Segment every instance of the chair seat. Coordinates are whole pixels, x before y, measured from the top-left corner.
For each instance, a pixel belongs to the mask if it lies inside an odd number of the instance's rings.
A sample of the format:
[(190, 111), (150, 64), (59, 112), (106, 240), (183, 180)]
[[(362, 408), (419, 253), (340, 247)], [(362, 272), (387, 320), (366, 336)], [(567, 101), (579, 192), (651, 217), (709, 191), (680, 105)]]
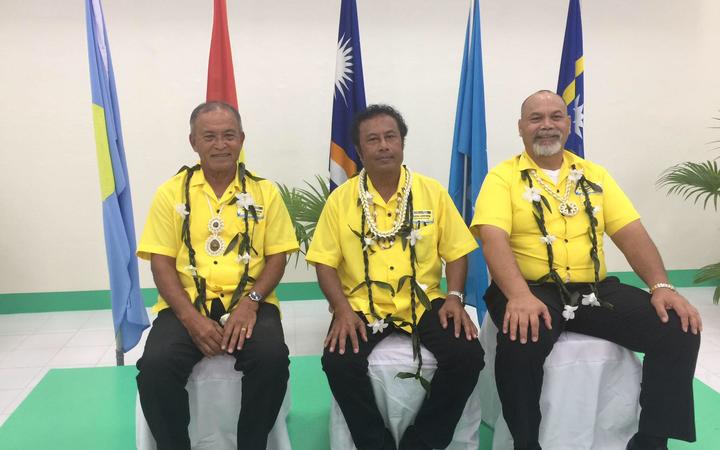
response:
[[(632, 435), (637, 431), (640, 408), (638, 403), (642, 368), (637, 356), (632, 352), (620, 346), (605, 340), (572, 332), (563, 332), (545, 362), (543, 386), (540, 402), (542, 418), (540, 429), (540, 443), (543, 448), (555, 450), (623, 450)], [(493, 450), (509, 450), (513, 448), (512, 438), (504, 420), (495, 382), (494, 366), (496, 350), (497, 328), (486, 313), (479, 339), (485, 351), (485, 369), (481, 372), (479, 383), (481, 388), (483, 421), (494, 429)]]
[[(236, 449), (236, 430), (240, 409), (242, 374), (234, 369), (235, 358), (229, 355), (218, 355), (213, 357), (205, 357), (194, 367), (186, 386), (188, 394), (191, 420), (188, 428), (192, 449)], [(268, 437), (268, 450), (291, 450), (286, 420), (290, 409), (289, 386), (275, 424)], [(138, 450), (156, 450), (156, 445), (142, 411), (138, 396), (136, 402), (136, 443)]]
[[(425, 397), (425, 392), (417, 380), (411, 379), (400, 379), (395, 376), (400, 371), (415, 373), (418, 363), (412, 360), (411, 339), (406, 335), (399, 333), (393, 333), (378, 344), (368, 357), (368, 372), (378, 407), (387, 427), (391, 432), (397, 444), (408, 425), (412, 424)], [(480, 407), (480, 397), (477, 385), (467, 402), (461, 418), (456, 428), (453, 440), (447, 449), (452, 450), (477, 450), (479, 445), (479, 428), (482, 418)], [(332, 450), (356, 450), (344, 417), (333, 397), (330, 414), (330, 444)], [(421, 346), (423, 365), (423, 377), (431, 380), (437, 368), (437, 361), (431, 352)]]

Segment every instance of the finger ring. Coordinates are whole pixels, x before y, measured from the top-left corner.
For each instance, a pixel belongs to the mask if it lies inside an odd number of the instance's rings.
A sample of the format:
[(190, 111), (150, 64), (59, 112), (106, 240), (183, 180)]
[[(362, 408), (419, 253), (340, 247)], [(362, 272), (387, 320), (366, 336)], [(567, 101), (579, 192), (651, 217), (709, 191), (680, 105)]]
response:
[(241, 330), (242, 331), (247, 330), (247, 328), (246, 327), (242, 327)]

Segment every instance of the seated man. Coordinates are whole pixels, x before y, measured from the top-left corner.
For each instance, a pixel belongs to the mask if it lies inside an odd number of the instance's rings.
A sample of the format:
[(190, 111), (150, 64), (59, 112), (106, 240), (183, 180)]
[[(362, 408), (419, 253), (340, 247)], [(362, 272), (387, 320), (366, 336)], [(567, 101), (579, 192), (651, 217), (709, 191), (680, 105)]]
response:
[(273, 292), (284, 272), (286, 253), (296, 251), (298, 246), (287, 210), (274, 184), (252, 175), (238, 159), (245, 137), (238, 112), (230, 105), (220, 102), (207, 102), (196, 107), (190, 118), (190, 144), (200, 157), (200, 164), (190, 168), (186, 167), (159, 188), (155, 196), (138, 249), (138, 256), (151, 261), (152, 272), (160, 295), (154, 309), (159, 312), (149, 333), (143, 356), (138, 362), (137, 384), (143, 412), (159, 449), (190, 449), (188, 426), (190, 419), (186, 383), (193, 368), (202, 358), (226, 352), (236, 357), (235, 369), (243, 372), (241, 410), (237, 428), (238, 449), (265, 449), (268, 434), (274, 424), (285, 394), (289, 375), (288, 349), (284, 342), (277, 298)]
[[(692, 382), (700, 341), (701, 321), (697, 311), (670, 284), (658, 251), (645, 230), (634, 207), (606, 170), (563, 149), (570, 130), (570, 122), (563, 99), (551, 91), (538, 91), (522, 103), (519, 129), (526, 151), (498, 165), (487, 175), (478, 197), (471, 229), (482, 241), (484, 252), (493, 280), (484, 297), (492, 319), (502, 333), (497, 333), (496, 380), (505, 418), (517, 449), (539, 449), (538, 436), (541, 417), (539, 403), (543, 380), (543, 364), (561, 332), (567, 330), (606, 339), (635, 351), (645, 353), (640, 403), (642, 410), (638, 431), (628, 443), (627, 449), (667, 449), (667, 437), (695, 441)], [(650, 288), (649, 292), (620, 283), (616, 277), (607, 277), (603, 248), (603, 233), (609, 235), (636, 272)]]
[[(400, 375), (415, 378), (430, 390), (414, 422), (405, 432), (400, 444), (401, 449), (443, 449), (450, 443), (466, 402), (475, 387), (483, 362), (483, 351), (477, 339), (477, 330), (464, 309), (462, 301), (467, 264), (465, 255), (475, 249), (477, 245), (447, 193), (437, 181), (411, 171), (402, 164), (407, 127), (400, 113), (387, 105), (372, 105), (356, 116), (350, 133), (365, 169), (332, 192), (322, 212), (306, 259), (315, 264), (319, 282), (334, 314), (326, 340), (322, 364), (332, 392), (345, 418), (355, 445), (360, 450), (396, 449), (395, 443), (378, 410), (368, 375), (368, 355), (383, 338), (396, 331), (410, 334), (417, 355), (421, 343), (435, 355), (439, 365), (430, 386), (421, 375), (419, 362), (417, 373)], [(443, 260), (446, 264), (448, 295), (440, 289)]]

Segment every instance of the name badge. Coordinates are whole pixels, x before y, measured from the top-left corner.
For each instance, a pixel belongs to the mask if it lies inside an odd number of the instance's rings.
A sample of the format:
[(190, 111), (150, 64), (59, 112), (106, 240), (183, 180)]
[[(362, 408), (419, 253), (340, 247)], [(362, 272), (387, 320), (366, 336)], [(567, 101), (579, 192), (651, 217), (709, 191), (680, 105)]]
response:
[(429, 210), (413, 210), (413, 221), (414, 225), (418, 226), (431, 224), (434, 222), (434, 218), (433, 211)]
[[(251, 212), (244, 210), (246, 209), (239, 208), (237, 214), (238, 217), (244, 219), (247, 215), (250, 220), (252, 220), (253, 216)], [(264, 210), (262, 205), (257, 205), (257, 203), (254, 207), (257, 215), (258, 221), (262, 220), (264, 217)]]

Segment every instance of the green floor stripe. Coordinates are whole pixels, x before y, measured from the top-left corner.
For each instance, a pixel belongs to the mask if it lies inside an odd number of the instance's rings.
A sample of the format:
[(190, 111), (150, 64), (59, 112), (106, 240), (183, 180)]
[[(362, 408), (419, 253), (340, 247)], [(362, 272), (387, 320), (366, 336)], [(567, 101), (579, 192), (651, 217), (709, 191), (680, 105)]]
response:
[[(120, 367), (65, 369), (52, 369), (0, 428), (0, 450), (75, 450), (82, 449), (105, 450), (122, 450), (135, 448), (135, 367)], [(288, 424), (293, 450), (324, 450), (329, 448), (328, 422), (329, 418), (330, 392), (318, 356), (291, 357), (291, 409)], [(695, 405), (698, 442), (691, 444), (670, 440), (669, 449), (717, 450), (720, 439), (720, 394), (695, 379)], [(491, 449), (492, 431), (484, 425), (480, 428), (480, 449)]]
[[(106, 290), (91, 291), (16, 293), (0, 294), (0, 314), (27, 313), (110, 309), (110, 292)], [(309, 282), (294, 282), (282, 283), (277, 287), (276, 292), (281, 301), (295, 301), (320, 299), (325, 298), (316, 281)], [(686, 270), (675, 270), (669, 271), (669, 276), (672, 283), (679, 287), (710, 286), (710, 283), (695, 285), (692, 281), (696, 272), (695, 268)], [(643, 288), (647, 287), (634, 272), (611, 272), (607, 274), (617, 276), (622, 282)], [(143, 288), (141, 292), (146, 306), (153, 306), (157, 297), (157, 290), (153, 288)]]

